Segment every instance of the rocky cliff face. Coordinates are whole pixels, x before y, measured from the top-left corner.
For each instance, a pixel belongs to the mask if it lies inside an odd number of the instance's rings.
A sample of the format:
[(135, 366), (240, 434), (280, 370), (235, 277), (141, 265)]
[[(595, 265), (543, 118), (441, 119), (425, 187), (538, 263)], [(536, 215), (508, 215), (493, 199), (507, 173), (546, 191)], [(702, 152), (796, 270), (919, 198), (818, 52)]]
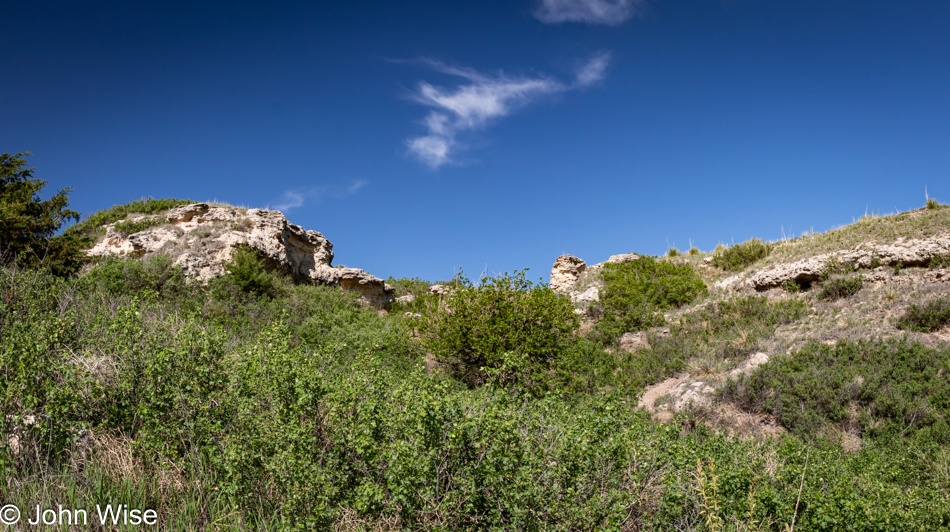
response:
[[(379, 309), (389, 309), (394, 300), (393, 290), (380, 279), (360, 269), (333, 267), (333, 245), (320, 233), (289, 223), (281, 212), (263, 209), (252, 209), (196, 203), (171, 209), (162, 214), (132, 215), (123, 221), (105, 226), (106, 233), (88, 252), (90, 256), (169, 254), (190, 277), (203, 281), (225, 273), (224, 264), (230, 260), (232, 251), (239, 245), (247, 245), (259, 251), (270, 267), (293, 276), (297, 280), (342, 287), (347, 290), (357, 291), (365, 302)], [(138, 226), (146, 228), (132, 232), (125, 228)]]

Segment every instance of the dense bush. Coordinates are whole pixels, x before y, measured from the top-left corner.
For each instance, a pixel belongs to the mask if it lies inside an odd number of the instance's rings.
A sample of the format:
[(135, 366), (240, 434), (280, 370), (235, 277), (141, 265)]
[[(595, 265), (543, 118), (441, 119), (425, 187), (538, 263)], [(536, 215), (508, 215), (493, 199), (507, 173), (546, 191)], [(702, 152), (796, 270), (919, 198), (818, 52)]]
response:
[(857, 432), (868, 438), (909, 436), (918, 438), (925, 442), (950, 443), (950, 389), (946, 382), (946, 374), (950, 372), (950, 348), (932, 349), (921, 344), (895, 340), (883, 341), (839, 342), (835, 345), (813, 343), (788, 356), (775, 358), (729, 388), (725, 396), (750, 411), (771, 413), (786, 428), (805, 437), (817, 436), (825, 425), (834, 424), (842, 430)]
[[(795, 438), (763, 443), (726, 438), (689, 423), (659, 424), (633, 409), (631, 398), (614, 393), (524, 395), (496, 385), (470, 388), (440, 374), (428, 374), (400, 322), (359, 307), (351, 296), (332, 288), (288, 285), (273, 298), (194, 285), (186, 291), (133, 289), (137, 282), (60, 280), (40, 272), (6, 272), (0, 279), (4, 302), (0, 354), (0, 405), (5, 421), (0, 440), (0, 499), (26, 507), (68, 501), (75, 508), (110, 500), (159, 509), (164, 529), (267, 529), (360, 530), (384, 528), (418, 530), (695, 530), (711, 520), (731, 529), (780, 529), (796, 517), (796, 530), (874, 530), (939, 529), (950, 526), (950, 477), (940, 472), (947, 455), (924, 445), (870, 448), (852, 457), (831, 446), (812, 446)], [(776, 307), (757, 297), (706, 309), (712, 337), (755, 324), (779, 323), (798, 313), (790, 302)], [(507, 316), (549, 296), (512, 276), (492, 293), (473, 293), (466, 297), (507, 307)], [(583, 369), (587, 357), (606, 356), (594, 343), (576, 342), (557, 357)], [(903, 392), (937, 400), (938, 380), (908, 374)], [(6, 436), (22, 428), (27, 415), (40, 420), (14, 450)], [(799, 480), (804, 471), (806, 480), (798, 505)], [(91, 441), (81, 442), (82, 429), (91, 429)], [(134, 271), (113, 265), (113, 272)]]
[(930, 332), (938, 330), (950, 323), (950, 297), (945, 296), (932, 299), (921, 305), (912, 304), (898, 320), (897, 325), (898, 329), (926, 332)]
[(542, 371), (563, 354), (573, 339), (572, 333), (579, 323), (570, 300), (544, 285), (533, 285), (523, 271), (484, 279), (476, 286), (462, 276), (449, 295), (433, 304), (422, 320), (420, 327), (425, 347), (450, 366), (454, 374), (471, 385), (483, 382), (487, 375), (485, 369), (498, 369), (505, 366), (517, 372), (521, 370), (531, 373)]
[(664, 323), (663, 311), (681, 306), (708, 292), (704, 283), (690, 266), (641, 255), (638, 260), (620, 264), (610, 263), (605, 264), (601, 275), (605, 284), (597, 308), (601, 318), (596, 327), (597, 336), (605, 342), (613, 341), (625, 332), (641, 330)]
[(757, 238), (753, 238), (745, 242), (718, 249), (713, 256), (713, 264), (718, 267), (728, 271), (740, 271), (757, 261), (767, 257), (771, 252), (773, 245)]
[(816, 296), (820, 299), (829, 300), (833, 301), (855, 295), (863, 287), (863, 277), (859, 275), (855, 276), (832, 276), (821, 282), (821, 289)]
[(171, 297), (184, 294), (188, 290), (186, 278), (183, 270), (168, 255), (158, 254), (139, 260), (135, 259), (131, 260), (117, 257), (102, 257), (97, 263), (80, 281), (80, 285), (92, 289), (99, 289), (109, 295), (135, 294), (148, 289), (160, 295)]
[(268, 271), (258, 251), (246, 245), (241, 245), (234, 248), (231, 255), (231, 260), (223, 264), (227, 275), (221, 277), (218, 286), (225, 285), (231, 285), (236, 287), (242, 292), (259, 296), (274, 297), (279, 289), (281, 282), (279, 277)]

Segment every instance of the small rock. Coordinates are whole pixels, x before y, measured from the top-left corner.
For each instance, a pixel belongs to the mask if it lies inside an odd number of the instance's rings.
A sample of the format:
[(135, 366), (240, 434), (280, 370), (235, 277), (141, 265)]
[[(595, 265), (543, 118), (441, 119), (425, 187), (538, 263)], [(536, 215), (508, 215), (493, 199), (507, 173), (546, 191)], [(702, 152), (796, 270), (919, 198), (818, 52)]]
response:
[(624, 254), (613, 255), (605, 262), (615, 264), (621, 264), (634, 261), (639, 260), (639, 255), (632, 253), (628, 253)]
[(571, 299), (574, 304), (589, 304), (599, 300), (599, 287), (593, 286), (580, 293), (571, 293)]
[(441, 296), (447, 295), (451, 292), (450, 288), (444, 285), (437, 284), (430, 286), (430, 293), (434, 295)]

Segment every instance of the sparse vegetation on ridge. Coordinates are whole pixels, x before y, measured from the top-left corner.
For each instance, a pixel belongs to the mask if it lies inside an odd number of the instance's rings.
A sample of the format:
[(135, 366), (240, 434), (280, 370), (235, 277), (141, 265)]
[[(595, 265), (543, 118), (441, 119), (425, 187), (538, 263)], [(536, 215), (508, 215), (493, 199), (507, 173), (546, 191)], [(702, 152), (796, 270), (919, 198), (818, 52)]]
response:
[[(100, 234), (104, 225), (119, 222), (132, 214), (154, 214), (182, 205), (190, 204), (196, 202), (186, 199), (164, 198), (156, 199), (151, 197), (138, 200), (115, 206), (95, 213), (78, 223), (67, 228), (65, 233), (92, 237)], [(148, 228), (147, 225), (136, 230), (130, 221), (123, 230), (130, 234)]]
[(762, 261), (762, 266), (790, 262), (823, 253), (853, 248), (859, 244), (880, 243), (884, 244), (891, 243), (902, 237), (924, 238), (945, 233), (950, 225), (950, 208), (941, 205), (934, 209), (921, 209), (882, 216), (876, 214), (863, 216), (850, 224), (821, 233), (811, 232), (806, 235), (784, 241), (777, 242), (768, 257)]

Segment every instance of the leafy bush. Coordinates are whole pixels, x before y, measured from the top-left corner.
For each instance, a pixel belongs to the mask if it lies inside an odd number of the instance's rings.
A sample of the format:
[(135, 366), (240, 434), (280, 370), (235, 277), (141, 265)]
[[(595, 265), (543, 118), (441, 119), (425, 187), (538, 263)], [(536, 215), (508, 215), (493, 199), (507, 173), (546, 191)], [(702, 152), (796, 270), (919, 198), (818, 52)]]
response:
[[(906, 419), (916, 440), (870, 446), (854, 455), (792, 437), (763, 442), (724, 437), (692, 422), (655, 423), (625, 395), (610, 393), (529, 395), (496, 386), (469, 388), (438, 372), (429, 375), (400, 320), (357, 307), (351, 296), (329, 287), (287, 286), (272, 297), (228, 291), (218, 300), (213, 288), (195, 284), (182, 294), (171, 290), (136, 301), (132, 283), (115, 283), (131, 292), (107, 292), (104, 284), (57, 278), (43, 272), (8, 270), (1, 276), (0, 405), (0, 499), (26, 507), (68, 501), (75, 508), (110, 500), (159, 509), (162, 529), (445, 530), (670, 530), (696, 528), (704, 521), (723, 523), (725, 529), (782, 528), (796, 516), (796, 530), (915, 530), (941, 530), (950, 526), (950, 474), (946, 474), (947, 449), (926, 443), (949, 431), (927, 422), (945, 410), (945, 352), (922, 352), (920, 357), (867, 356), (882, 370), (859, 375), (886, 375), (904, 397), (929, 397), (930, 410), (909, 408), (885, 419)], [(797, 315), (796, 302), (755, 298), (697, 310), (671, 328), (671, 337), (683, 326), (697, 343), (709, 324), (710, 345)], [(575, 371), (597, 384), (633, 382), (635, 368), (589, 341), (568, 341), (548, 371)], [(29, 415), (41, 421), (14, 450), (9, 441), (11, 416)], [(525, 351), (505, 351), (494, 371), (521, 364)], [(510, 296), (511, 310), (539, 296), (535, 286)], [(847, 360), (832, 360), (812, 367), (848, 370)], [(92, 440), (78, 444), (82, 428), (91, 428)], [(641, 368), (663, 361), (631, 358)], [(799, 502), (799, 481), (807, 474)]]
[(626, 332), (639, 330), (664, 323), (663, 311), (681, 306), (708, 292), (704, 283), (689, 265), (682, 265), (648, 256), (641, 256), (638, 260), (620, 264), (606, 263), (601, 274), (605, 284), (600, 294), (600, 300), (596, 309), (602, 316), (596, 327), (597, 336), (604, 342), (611, 342)]
[(863, 277), (859, 275), (857, 276), (832, 276), (822, 282), (820, 291), (817, 295), (818, 299), (831, 300), (836, 300), (854, 295), (863, 287)]
[(773, 247), (772, 243), (767, 243), (760, 239), (754, 238), (742, 243), (719, 249), (713, 255), (713, 264), (721, 269), (729, 271), (739, 271), (744, 269), (755, 262), (764, 258), (769, 255)]
[(749, 411), (771, 413), (787, 429), (805, 437), (814, 437), (826, 424), (836, 424), (841, 430), (856, 431), (866, 437), (915, 437), (927, 442), (950, 443), (950, 388), (946, 383), (946, 375), (950, 370), (950, 348), (934, 349), (904, 340), (850, 342), (841, 340), (835, 345), (812, 343), (789, 356), (774, 358), (747, 377), (731, 384), (724, 395)]
[(137, 258), (103, 257), (82, 279), (81, 284), (88, 288), (95, 287), (110, 295), (134, 294), (147, 290), (163, 296), (172, 296), (184, 294), (188, 289), (184, 270), (167, 255), (159, 254), (141, 259)]
[(116, 223), (114, 227), (115, 231), (127, 235), (131, 235), (162, 224), (166, 221), (159, 218), (141, 218), (134, 220), (122, 220)]
[(472, 385), (483, 382), (486, 376), (483, 368), (499, 369), (512, 354), (523, 357), (527, 371), (545, 368), (562, 354), (572, 338), (572, 333), (579, 323), (570, 300), (558, 294), (545, 285), (534, 285), (525, 278), (525, 271), (483, 279), (479, 286), (475, 286), (467, 279), (460, 276), (458, 285), (438, 307), (434, 306), (424, 316), (420, 327), (426, 348), (450, 365), (455, 375)]
[(220, 277), (221, 281), (216, 284), (219, 286), (231, 284), (244, 293), (260, 296), (274, 297), (279, 289), (280, 282), (277, 276), (266, 269), (258, 251), (246, 245), (239, 245), (232, 250), (231, 260), (223, 265), (228, 275)]
[(950, 255), (937, 255), (932, 258), (928, 264), (928, 267), (932, 269), (943, 268), (950, 266)]
[[(398, 314), (407, 312), (414, 313), (420, 313), (425, 311), (425, 309), (431, 305), (431, 301), (437, 301), (440, 297), (430, 293), (430, 287), (434, 283), (418, 278), (403, 278), (397, 279), (390, 276), (385, 282), (394, 288), (394, 294), (397, 298), (407, 296), (412, 296), (411, 301), (396, 301), (392, 307), (391, 312)], [(439, 284), (452, 284), (450, 282)]]
[(950, 323), (950, 297), (946, 296), (932, 299), (921, 305), (912, 304), (902, 316), (898, 320), (896, 325), (899, 329), (926, 332), (930, 332), (938, 330)]
[(180, 324), (147, 315), (145, 305), (134, 299), (107, 318), (102, 339), (108, 350), (103, 350), (113, 365), (112, 374), (99, 376), (100, 391), (90, 400), (91, 416), (102, 426), (108, 427), (134, 439), (140, 452), (150, 453), (183, 464), (183, 459), (212, 452), (212, 438), (223, 429), (224, 413), (211, 407), (228, 384), (224, 363), (225, 336), (221, 328), (205, 327), (193, 321)]
[(423, 296), (429, 293), (429, 289), (432, 283), (419, 278), (401, 278), (397, 279), (393, 277), (386, 278), (386, 283), (393, 287), (395, 297), (410, 295), (417, 297)]

